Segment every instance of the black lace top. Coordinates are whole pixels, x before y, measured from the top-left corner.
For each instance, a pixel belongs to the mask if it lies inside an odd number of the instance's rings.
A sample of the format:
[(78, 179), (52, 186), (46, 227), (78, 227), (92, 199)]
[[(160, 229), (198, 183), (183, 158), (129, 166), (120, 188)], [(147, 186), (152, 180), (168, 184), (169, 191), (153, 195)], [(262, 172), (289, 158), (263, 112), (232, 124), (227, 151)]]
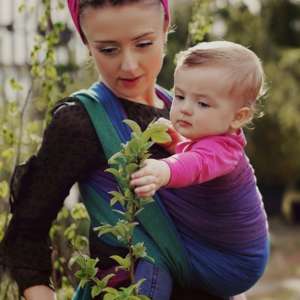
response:
[[(13, 217), (1, 246), (2, 262), (9, 268), (12, 275), (17, 281), (21, 291), (30, 286), (41, 284), (49, 285), (49, 276), (51, 272), (51, 265), (48, 235), (49, 229), (70, 190), (72, 185), (86, 176), (105, 161), (105, 157), (95, 131), (87, 113), (82, 105), (73, 98), (68, 98), (61, 101), (55, 107), (52, 120), (44, 134), (43, 141), (39, 152), (28, 161), (25, 168), (20, 166), (15, 172), (12, 182), (12, 197), (14, 201), (12, 205)], [(128, 101), (122, 99), (128, 118), (136, 121), (144, 129), (153, 118), (163, 117), (168, 118), (168, 108), (159, 109)], [(109, 259), (103, 260), (103, 256), (109, 257), (112, 253), (112, 248), (107, 249), (102, 245), (98, 245), (98, 240), (91, 236), (90, 246), (91, 256), (101, 256), (102, 267), (110, 266), (111, 262)], [(162, 148), (155, 145), (152, 150), (154, 158), (168, 155)]]
[[(48, 235), (49, 230), (73, 184), (87, 176), (106, 160), (100, 143), (87, 113), (81, 103), (70, 97), (59, 102), (53, 110), (53, 117), (51, 122), (44, 133), (42, 144), (37, 154), (31, 157), (25, 166), (16, 167), (11, 186), (11, 195), (13, 199), (12, 210), (13, 216), (0, 248), (0, 264), (6, 268), (17, 282), (21, 293), (27, 288), (36, 285), (49, 285), (49, 279), (51, 272), (51, 253)], [(155, 108), (125, 100), (121, 100), (128, 118), (134, 120), (144, 129), (155, 118), (163, 117), (168, 118), (170, 110), (166, 107), (162, 109)], [(113, 252), (122, 256), (124, 249), (108, 247), (100, 243), (91, 230), (90, 239), (90, 256), (95, 257), (101, 257), (101, 264), (103, 268), (110, 267), (113, 262), (108, 258)], [(205, 293), (201, 291), (186, 291), (175, 288), (173, 299), (188, 299), (198, 295), (203, 297)], [(151, 150), (153, 158), (160, 158), (168, 156), (167, 151), (155, 144)], [(204, 299), (218, 299), (207, 295)]]

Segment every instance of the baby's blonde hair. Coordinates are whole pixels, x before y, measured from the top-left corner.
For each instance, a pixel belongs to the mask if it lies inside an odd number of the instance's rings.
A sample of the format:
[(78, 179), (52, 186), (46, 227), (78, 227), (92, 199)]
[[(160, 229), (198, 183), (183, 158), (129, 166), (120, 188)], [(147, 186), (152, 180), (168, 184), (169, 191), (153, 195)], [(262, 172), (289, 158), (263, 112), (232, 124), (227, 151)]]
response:
[(203, 42), (186, 50), (179, 53), (177, 57), (177, 69), (181, 67), (192, 67), (211, 66), (222, 67), (226, 69), (226, 78), (230, 83), (227, 91), (229, 95), (242, 101), (242, 105), (249, 106), (255, 113), (255, 106), (256, 100), (260, 98), (265, 92), (264, 74), (262, 65), (260, 60), (254, 52), (247, 48), (239, 44), (226, 41), (215, 41), (211, 42)]

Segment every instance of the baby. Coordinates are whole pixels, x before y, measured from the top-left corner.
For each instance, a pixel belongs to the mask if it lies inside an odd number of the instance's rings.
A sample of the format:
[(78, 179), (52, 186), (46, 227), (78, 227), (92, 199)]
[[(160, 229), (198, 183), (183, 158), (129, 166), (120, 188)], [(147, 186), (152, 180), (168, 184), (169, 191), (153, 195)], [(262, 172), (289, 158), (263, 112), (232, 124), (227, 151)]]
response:
[[(231, 296), (246, 291), (259, 279), (265, 268), (269, 253), (267, 221), (260, 194), (257, 188), (254, 172), (244, 151), (246, 140), (242, 129), (254, 118), (257, 99), (263, 94), (264, 75), (261, 63), (255, 53), (239, 44), (225, 41), (201, 43), (180, 53), (174, 77), (174, 97), (170, 113), (170, 121), (164, 120), (159, 121), (169, 124), (169, 131), (172, 137), (171, 145), (166, 146), (169, 151), (176, 154), (161, 160), (147, 159), (140, 170), (133, 174), (131, 183), (138, 195), (142, 197), (151, 196), (159, 189), (163, 187), (176, 193), (177, 188), (193, 186), (195, 192), (191, 193), (191, 201), (177, 207), (181, 212), (181, 217), (173, 220), (177, 227), (195, 272), (195, 281), (193, 285), (205, 288), (218, 295)], [(171, 208), (168, 203), (164, 203), (167, 210)], [(188, 210), (186, 214), (181, 211)]]

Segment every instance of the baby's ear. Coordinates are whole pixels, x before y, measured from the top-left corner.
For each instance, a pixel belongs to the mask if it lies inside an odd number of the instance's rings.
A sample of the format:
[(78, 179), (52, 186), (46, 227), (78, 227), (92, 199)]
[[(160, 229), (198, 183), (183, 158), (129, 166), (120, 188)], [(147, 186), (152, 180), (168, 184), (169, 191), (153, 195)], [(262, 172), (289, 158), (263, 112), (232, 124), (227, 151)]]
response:
[(230, 125), (231, 128), (235, 130), (236, 130), (243, 127), (246, 123), (250, 121), (253, 116), (253, 114), (252, 110), (248, 107), (241, 107), (236, 113)]

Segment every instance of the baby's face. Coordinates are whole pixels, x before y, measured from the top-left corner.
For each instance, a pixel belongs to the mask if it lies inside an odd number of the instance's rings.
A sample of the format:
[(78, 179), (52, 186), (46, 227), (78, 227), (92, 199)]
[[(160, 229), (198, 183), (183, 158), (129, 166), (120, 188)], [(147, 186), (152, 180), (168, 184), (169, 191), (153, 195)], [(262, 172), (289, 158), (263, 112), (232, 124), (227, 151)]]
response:
[(180, 134), (189, 139), (197, 139), (206, 136), (221, 134), (225, 133), (231, 130), (231, 126), (238, 108), (237, 102), (230, 98), (227, 94), (228, 86), (226, 82), (225, 75), (226, 70), (221, 68), (205, 66), (199, 67), (180, 67), (176, 70), (174, 80), (174, 98), (172, 104), (170, 115), (170, 119), (174, 127)]

